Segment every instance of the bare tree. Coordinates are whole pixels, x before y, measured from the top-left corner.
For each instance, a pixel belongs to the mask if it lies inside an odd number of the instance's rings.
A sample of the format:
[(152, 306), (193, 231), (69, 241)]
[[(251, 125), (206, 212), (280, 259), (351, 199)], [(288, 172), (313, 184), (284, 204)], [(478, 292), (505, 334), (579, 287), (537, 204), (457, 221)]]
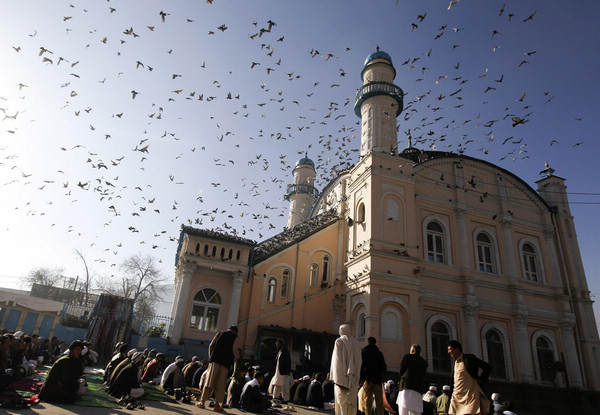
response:
[(36, 283), (42, 285), (52, 286), (56, 286), (62, 280), (64, 281), (64, 268), (55, 268), (51, 269), (46, 267), (39, 267), (31, 270), (27, 276), (21, 281), (21, 288), (30, 287)]
[[(82, 260), (85, 270), (85, 280), (84, 284), (83, 282), (85, 295), (84, 296), (84, 302), (85, 306), (89, 306), (89, 293), (91, 281), (91, 277), (89, 269), (85, 258), (81, 250), (76, 249), (75, 254)], [(75, 287), (76, 291), (77, 287)]]
[(143, 256), (139, 254), (125, 260), (120, 267), (124, 274), (118, 282), (112, 283), (105, 278), (98, 282), (101, 290), (111, 294), (133, 299), (136, 313), (147, 315), (154, 314), (156, 305), (159, 301), (160, 287), (166, 280), (157, 266), (155, 258), (150, 256)]

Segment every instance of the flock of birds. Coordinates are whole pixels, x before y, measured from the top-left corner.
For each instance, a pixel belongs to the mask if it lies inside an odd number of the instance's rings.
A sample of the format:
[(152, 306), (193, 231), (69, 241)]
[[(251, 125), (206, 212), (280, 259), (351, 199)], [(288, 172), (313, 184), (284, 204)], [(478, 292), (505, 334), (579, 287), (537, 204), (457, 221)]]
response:
[[(70, 114), (71, 122), (86, 131), (85, 137), (66, 137), (55, 145), (56, 154), (47, 155), (67, 163), (47, 177), (38, 177), (23, 166), (13, 148), (14, 141), (32, 139), (21, 132), (32, 120), (27, 104), (39, 79), (24, 79), (11, 86), (15, 93), (10, 97), (0, 95), (0, 168), (8, 181), (0, 184), (0, 192), (15, 187), (25, 192), (53, 190), (65, 200), (59, 205), (71, 208), (81, 198), (103, 207), (104, 217), (94, 218), (105, 233), (124, 227), (137, 243), (129, 248), (171, 258), (175, 252), (181, 223), (259, 240), (279, 232), (286, 222), (288, 203), (282, 200), (296, 160), (306, 154), (316, 162), (318, 189), (357, 162), (360, 143), (360, 121), (353, 115), (353, 92), (361, 85), (358, 76), (362, 62), (347, 59), (355, 53), (354, 45), (325, 51), (321, 45), (298, 52), (282, 24), (272, 19), (248, 19), (245, 38), (236, 40), (256, 53), (242, 68), (218, 68), (219, 78), (209, 80), (201, 76), (229, 57), (212, 56), (191, 69), (188, 63), (172, 64), (167, 60), (180, 54), (177, 43), (146, 56), (135, 56), (137, 43), (150, 36), (159, 45), (168, 44), (174, 26), (199, 25), (196, 18), (182, 16), (175, 10), (157, 10), (145, 26), (123, 26), (118, 33), (98, 26), (85, 33), (76, 23), (89, 12), (83, 2), (66, 5), (51, 42), (34, 28), (23, 41), (2, 52), (36, 57), (37, 70), (53, 70), (53, 78), (61, 79), (54, 92), (63, 105), (48, 111)], [(549, 88), (541, 94), (524, 91), (505, 101), (494, 96), (508, 83), (509, 74), (485, 69), (475, 74), (460, 65), (461, 39), (471, 28), (427, 24), (435, 12), (461, 13), (459, 0), (452, 0), (446, 10), (425, 10), (402, 28), (404, 32), (428, 38), (430, 46), (419, 55), (402, 58), (391, 53), (398, 75), (396, 82), (405, 92), (403, 114), (397, 119), (400, 147), (410, 139), (414, 147), (460, 153), (485, 158), (504, 150), (498, 161), (528, 159), (528, 139), (518, 131), (533, 119), (536, 109), (553, 103), (555, 97)], [(497, 11), (499, 29), (489, 29), (490, 54), (503, 47), (502, 31), (537, 20), (537, 9), (521, 16), (504, 3)], [(79, 234), (96, 254), (94, 260), (115, 268), (123, 258), (121, 241), (96, 247), (96, 232), (70, 225), (61, 231)], [(46, 225), (53, 228), (63, 210), (45, 213), (57, 200), (48, 200), (45, 205), (28, 202), (12, 207), (27, 216), (45, 216)], [(210, 26), (195, 27), (196, 33), (211, 41), (232, 32), (232, 23), (215, 22)], [(527, 67), (539, 55), (535, 49), (513, 53), (512, 71)], [(109, 90), (108, 96), (114, 95), (113, 111), (85, 90)], [(436, 54), (456, 54), (457, 60), (442, 70), (432, 62)], [(490, 104), (505, 107), (489, 119), (471, 108)], [(93, 79), (95, 59), (108, 59), (110, 72)], [(62, 42), (82, 42), (82, 56), (68, 55)], [(109, 0), (101, 17), (107, 20), (120, 13), (120, 6)], [(290, 61), (290, 50), (295, 53), (303, 64)], [(157, 86), (152, 89), (135, 79), (147, 80)], [(181, 122), (189, 122), (192, 127), (182, 133)], [(243, 83), (233, 81), (234, 74), (242, 73)], [(353, 66), (352, 71), (341, 67), (340, 61)], [(560, 145), (559, 139), (551, 139), (548, 146)], [(581, 140), (563, 146), (581, 146)], [(185, 83), (194, 71), (194, 81)], [(468, 103), (475, 96), (482, 101)], [(125, 79), (133, 86), (122, 86)], [(204, 7), (214, 7), (211, 0)]]

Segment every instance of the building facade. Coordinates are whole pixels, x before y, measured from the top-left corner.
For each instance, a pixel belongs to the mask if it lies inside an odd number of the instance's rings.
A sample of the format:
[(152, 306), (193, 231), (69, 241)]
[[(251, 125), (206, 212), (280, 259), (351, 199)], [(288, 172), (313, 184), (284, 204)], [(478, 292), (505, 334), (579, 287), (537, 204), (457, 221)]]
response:
[(396, 118), (403, 110), (403, 91), (393, 83), (396, 73), (390, 56), (379, 50), (367, 57), (362, 73), (363, 84), (356, 94), (355, 111), (361, 120), (361, 157), (355, 166), (334, 178), (320, 193), (314, 187), (315, 165), (306, 157), (298, 161), (286, 196), (291, 205), (287, 229), (260, 244), (234, 236), (183, 226), (177, 254), (172, 342), (207, 347), (215, 332), (237, 323), (244, 346), (244, 356), (268, 366), (274, 351), (274, 342), (278, 337), (289, 343), (294, 367), (301, 372), (328, 369), (333, 340), (341, 323), (352, 323), (356, 337), (365, 343), (368, 336), (376, 337), (391, 372), (396, 371), (412, 343), (421, 343), (430, 376), (448, 377), (452, 367), (446, 345), (451, 338), (462, 342), (465, 352), (476, 354), (492, 364), (492, 381), (600, 391), (600, 343), (564, 181), (547, 166), (535, 189), (507, 170), (482, 160), (453, 153), (420, 150), (411, 146), (401, 152), (397, 151)]

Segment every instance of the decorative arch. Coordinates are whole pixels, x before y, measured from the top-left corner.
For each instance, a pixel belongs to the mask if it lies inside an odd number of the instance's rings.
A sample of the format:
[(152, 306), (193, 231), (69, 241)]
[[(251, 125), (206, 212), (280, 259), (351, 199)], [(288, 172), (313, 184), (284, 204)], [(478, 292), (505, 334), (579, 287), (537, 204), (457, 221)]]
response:
[(382, 309), (380, 320), (380, 336), (382, 339), (396, 341), (402, 341), (404, 332), (403, 327), (404, 318), (401, 312), (391, 304), (390, 304)]
[[(529, 237), (523, 237), (519, 242), (519, 255), (521, 267), (521, 271), (523, 279), (532, 282), (536, 282), (540, 284), (546, 283), (546, 280), (543, 263), (542, 252), (539, 243), (536, 239)], [(523, 247), (527, 244), (531, 245), (535, 251), (535, 263), (537, 267), (537, 282), (526, 278), (527, 272), (525, 260), (525, 253)]]
[(406, 209), (404, 201), (398, 194), (397, 192), (388, 191), (381, 196), (381, 201), (382, 211), (380, 217), (383, 240), (389, 242), (393, 241), (396, 242), (405, 243), (407, 239), (406, 230)]
[(443, 264), (452, 265), (451, 239), (450, 236), (450, 227), (446, 219), (439, 215), (435, 214), (427, 216), (423, 221), (422, 226), (423, 243), (424, 253), (424, 257), (427, 261), (428, 255), (428, 243), (427, 238), (428, 232), (427, 227), (429, 223), (434, 222), (438, 223), (442, 227), (443, 231), (442, 241), (443, 245), (443, 250), (444, 259)]
[(491, 330), (495, 331), (499, 334), (502, 344), (504, 363), (506, 374), (506, 380), (512, 381), (514, 378), (513, 372), (512, 354), (510, 349), (510, 345), (508, 341), (509, 337), (505, 327), (497, 322), (488, 322), (481, 327), (481, 337), (483, 349), (483, 360), (490, 362), (489, 350), (488, 347), (486, 334)]
[[(547, 341), (552, 349), (552, 357), (555, 361), (559, 361), (558, 347), (554, 335), (546, 330), (540, 329), (533, 333), (531, 340), (531, 349), (533, 353), (536, 378), (540, 383), (544, 383), (543, 376), (543, 371), (540, 365), (540, 357), (538, 353), (537, 341), (541, 338)], [(558, 377), (557, 381), (562, 385), (562, 379)]]
[(204, 287), (197, 291), (192, 300), (189, 327), (198, 330), (210, 332), (217, 332), (219, 325), (219, 317), (222, 306), (222, 296), (217, 290), (211, 287)]
[(432, 336), (432, 328), (437, 322), (444, 324), (448, 330), (449, 340), (453, 339), (457, 339), (457, 332), (455, 324), (451, 319), (444, 315), (440, 314), (437, 314), (430, 317), (427, 321), (426, 325), (427, 347), (427, 356), (432, 371), (444, 371), (444, 368), (438, 369), (434, 364), (434, 362), (444, 358), (441, 356), (447, 356), (447, 344), (436, 344), (440, 342), (436, 340), (435, 336)]
[[(477, 227), (472, 233), (474, 251), (475, 267), (477, 271), (492, 274), (501, 275), (501, 264), (498, 246), (498, 242), (495, 233), (492, 229), (485, 227)], [(490, 262), (484, 260), (482, 264), (482, 254), (485, 258), (486, 254), (485, 249), (481, 252), (480, 247), (485, 247), (486, 243), (481, 243), (478, 239), (479, 234), (483, 234), (489, 238), (489, 248)], [(491, 270), (487, 270), (486, 265), (491, 263)]]

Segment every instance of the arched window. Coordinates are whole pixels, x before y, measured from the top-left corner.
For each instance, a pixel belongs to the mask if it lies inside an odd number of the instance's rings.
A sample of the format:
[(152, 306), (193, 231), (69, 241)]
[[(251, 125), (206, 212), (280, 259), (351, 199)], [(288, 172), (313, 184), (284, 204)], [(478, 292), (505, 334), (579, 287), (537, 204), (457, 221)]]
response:
[(446, 263), (445, 253), (444, 238), (444, 232), (443, 228), (437, 221), (432, 221), (427, 224), (426, 235), (427, 259), (432, 262), (442, 263)]
[(318, 264), (314, 263), (311, 264), (310, 273), (310, 285), (311, 287), (315, 287), (317, 286), (319, 274), (318, 275), (319, 269), (319, 268)]
[(200, 243), (197, 243), (195, 249), (195, 253), (198, 254), (200, 250)]
[(280, 295), (281, 298), (288, 298), (288, 291), (290, 275), (290, 271), (288, 269), (284, 269), (282, 273), (282, 277)]
[(536, 341), (536, 348), (541, 381), (554, 382), (556, 374), (554, 367), (554, 351), (550, 341), (544, 337), (538, 337)]
[(208, 255), (209, 246), (207, 245), (205, 245), (204, 248), (203, 253), (205, 256)]
[(432, 359), (432, 367), (434, 371), (443, 372), (449, 372), (451, 369), (451, 362), (448, 354), (448, 350), (447, 346), (450, 340), (450, 332), (448, 327), (443, 323), (437, 320), (431, 327), (431, 337)]
[(322, 285), (327, 285), (329, 280), (328, 276), (329, 274), (329, 264), (330, 260), (329, 256), (324, 256), (323, 259), (323, 264), (322, 281)]
[(487, 351), (487, 355), (488, 361), (491, 366), (491, 376), (502, 379), (506, 379), (506, 369), (502, 339), (500, 334), (495, 330), (490, 330), (486, 332), (485, 336)]
[(402, 321), (399, 313), (395, 309), (391, 308), (387, 308), (383, 310), (381, 317), (381, 337), (386, 339), (397, 340), (402, 340), (402, 327), (401, 325)]
[(275, 299), (276, 285), (277, 282), (275, 277), (271, 277), (268, 281), (267, 294), (267, 302), (274, 303)]
[(213, 246), (212, 251), (212, 255), (210, 256), (214, 257), (216, 256), (216, 252), (217, 248), (216, 246)]
[(356, 334), (357, 338), (364, 338), (366, 334), (366, 316), (365, 312), (361, 310), (361, 311), (358, 315), (357, 321), (357, 325)]
[(233, 253), (233, 249), (230, 249), (228, 255), (228, 259), (232, 259)]
[(190, 328), (194, 328), (200, 330), (212, 332), (216, 332), (218, 328), (218, 318), (220, 309), (222, 304), (220, 295), (214, 289), (206, 288), (197, 292), (193, 299), (191, 316), (190, 321)]
[(357, 209), (357, 221), (358, 223), (362, 223), (365, 222), (365, 207), (364, 203), (360, 203)]
[(538, 258), (537, 252), (534, 246), (530, 243), (525, 243), (522, 247), (522, 254), (523, 266), (524, 278), (529, 281), (538, 282), (539, 267)]
[(241, 250), (237, 250), (236, 259), (238, 261), (240, 260), (241, 256)]
[(481, 232), (477, 234), (476, 238), (477, 256), (478, 270), (482, 272), (491, 273), (496, 273), (495, 261), (493, 253), (494, 252), (491, 238), (485, 232)]
[(222, 247), (220, 253), (220, 258), (223, 259), (224, 259), (225, 255), (225, 247)]

